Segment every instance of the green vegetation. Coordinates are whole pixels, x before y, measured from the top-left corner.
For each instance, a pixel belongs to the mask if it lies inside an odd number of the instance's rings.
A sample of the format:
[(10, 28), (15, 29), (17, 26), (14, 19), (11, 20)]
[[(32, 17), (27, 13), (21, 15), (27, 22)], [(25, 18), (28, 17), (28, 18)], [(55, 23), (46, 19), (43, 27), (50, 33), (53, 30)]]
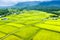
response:
[[(52, 13), (44, 12), (43, 11), (38, 11), (38, 10), (29, 10), (27, 11), (27, 10), (19, 10), (19, 9), (6, 9), (7, 12), (3, 12), (3, 10), (2, 11), (0, 11), (0, 16), (2, 17), (0, 18), (0, 40), (60, 40), (60, 18), (59, 15), (53, 14)], [(4, 16), (2, 16), (3, 14)], [(57, 13), (59, 13), (57, 12)], [(4, 13), (4, 14), (3, 13)], [(57, 18), (57, 19), (56, 19)]]

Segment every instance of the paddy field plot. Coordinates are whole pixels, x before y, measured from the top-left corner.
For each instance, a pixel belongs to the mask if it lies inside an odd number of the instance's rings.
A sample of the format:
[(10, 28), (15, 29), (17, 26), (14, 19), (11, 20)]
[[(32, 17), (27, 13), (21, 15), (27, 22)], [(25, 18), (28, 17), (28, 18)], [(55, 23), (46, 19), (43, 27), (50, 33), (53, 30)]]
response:
[(4, 17), (0, 18), (0, 40), (60, 40), (60, 19), (59, 18), (56, 20), (54, 20), (49, 16), (54, 15), (56, 14), (53, 14), (45, 12), (32, 10), (30, 11), (24, 11), (24, 13), (18, 14), (14, 14), (8, 15)]

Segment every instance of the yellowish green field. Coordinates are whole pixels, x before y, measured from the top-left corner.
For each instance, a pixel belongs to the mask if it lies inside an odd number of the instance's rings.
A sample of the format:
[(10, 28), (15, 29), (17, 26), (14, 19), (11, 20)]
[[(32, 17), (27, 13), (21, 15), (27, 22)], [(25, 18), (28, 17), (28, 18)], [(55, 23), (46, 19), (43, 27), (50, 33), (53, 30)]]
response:
[(54, 15), (56, 14), (53, 14), (45, 12), (32, 10), (30, 11), (23, 11), (23, 13), (19, 14), (12, 14), (5, 17), (0, 18), (0, 40), (60, 40), (60, 19), (59, 18), (56, 20), (54, 20), (49, 16)]

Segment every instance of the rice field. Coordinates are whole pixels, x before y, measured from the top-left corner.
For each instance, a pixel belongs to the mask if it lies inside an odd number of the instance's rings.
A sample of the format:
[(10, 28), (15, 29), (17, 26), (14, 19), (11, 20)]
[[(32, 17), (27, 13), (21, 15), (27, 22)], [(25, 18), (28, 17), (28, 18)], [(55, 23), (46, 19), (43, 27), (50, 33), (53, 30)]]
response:
[(29, 11), (23, 11), (23, 13), (17, 14), (13, 14), (0, 18), (0, 40), (60, 40), (60, 19), (59, 18), (56, 20), (52, 20), (54, 19), (49, 16), (54, 15), (56, 14), (53, 14), (45, 12), (39, 11), (31, 10)]

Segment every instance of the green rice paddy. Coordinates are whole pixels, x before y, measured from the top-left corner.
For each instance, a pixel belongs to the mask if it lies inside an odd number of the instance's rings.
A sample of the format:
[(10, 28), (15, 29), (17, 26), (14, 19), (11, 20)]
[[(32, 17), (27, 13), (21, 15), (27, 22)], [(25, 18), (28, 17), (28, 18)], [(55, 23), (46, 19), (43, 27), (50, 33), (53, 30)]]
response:
[(59, 18), (56, 20), (54, 20), (49, 16), (54, 15), (56, 14), (53, 14), (45, 12), (32, 10), (30, 11), (24, 11), (23, 13), (17, 14), (13, 14), (0, 18), (0, 40), (60, 40), (60, 19)]

